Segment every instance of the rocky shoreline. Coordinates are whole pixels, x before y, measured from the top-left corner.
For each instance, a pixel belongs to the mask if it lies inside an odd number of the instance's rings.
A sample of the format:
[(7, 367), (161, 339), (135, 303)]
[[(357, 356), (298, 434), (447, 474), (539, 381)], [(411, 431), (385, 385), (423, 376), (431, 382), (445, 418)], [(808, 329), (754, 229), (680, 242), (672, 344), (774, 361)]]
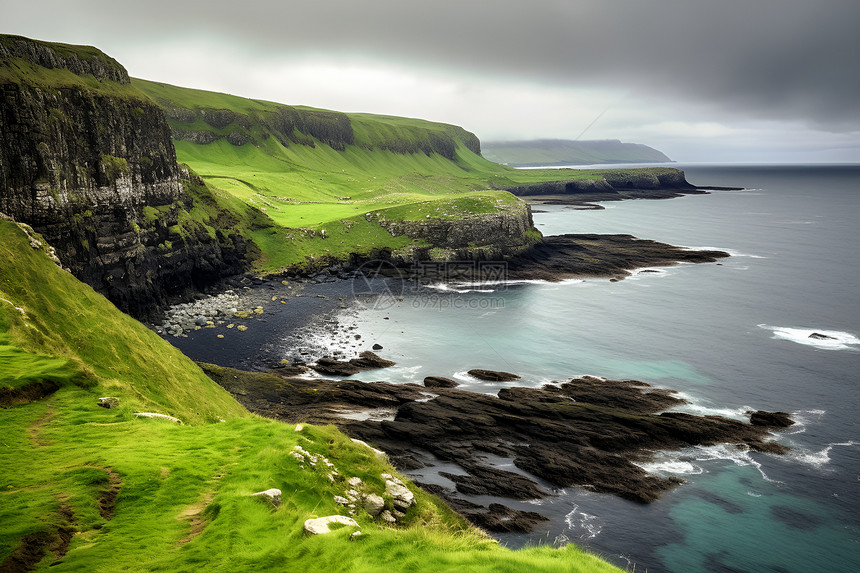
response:
[[(466, 473), (439, 473), (454, 484), (454, 489), (434, 484), (419, 484), (436, 494), (478, 526), (495, 533), (527, 532), (548, 518), (539, 513), (514, 509), (496, 501), (485, 506), (465, 498), (486, 495), (497, 499), (532, 500), (554, 495), (541, 482), (554, 488), (577, 487), (643, 503), (653, 502), (664, 492), (684, 482), (680, 479), (659, 477), (648, 473), (639, 464), (650, 461), (656, 451), (675, 451), (694, 446), (732, 444), (742, 449), (782, 455), (789, 449), (773, 440), (771, 431), (793, 425), (787, 414), (779, 412), (749, 412), (749, 423), (717, 416), (698, 416), (670, 410), (686, 403), (671, 390), (652, 387), (642, 382), (581, 377), (536, 388), (516, 387), (504, 388), (495, 395), (422, 385), (305, 378), (306, 367), (290, 366), (266, 373), (242, 371), (203, 364), (204, 370), (251, 411), (287, 422), (334, 423), (351, 436), (383, 449), (400, 471), (409, 472), (433, 465), (435, 459), (455, 465)], [(491, 460), (500, 458), (512, 460), (517, 472), (497, 467)]]
[[(786, 448), (768, 439), (770, 429), (791, 423), (783, 413), (754, 413), (750, 423), (665, 411), (684, 402), (671, 392), (633, 381), (610, 381), (586, 377), (536, 388), (505, 387), (495, 395), (458, 390), (451, 379), (431, 376), (421, 385), (331, 379), (394, 365), (370, 351), (382, 349), (337, 323), (330, 315), (345, 308), (359, 293), (374, 296), (374, 285), (389, 293), (392, 283), (421, 289), (427, 282), (489, 278), (448, 274), (446, 266), (404, 267), (388, 263), (385, 273), (365, 274), (348, 267), (330, 269), (313, 278), (280, 278), (241, 277), (227, 292), (175, 307), (160, 329), (184, 352), (202, 364), (207, 373), (253, 412), (289, 422), (334, 423), (351, 436), (383, 449), (401, 471), (418, 470), (439, 460), (459, 470), (438, 473), (451, 486), (418, 481), (475, 524), (493, 533), (527, 533), (549, 518), (539, 513), (498, 503), (546, 498), (556, 489), (574, 486), (648, 504), (682, 481), (650, 475), (636, 463), (648, 462), (654, 451), (726, 443), (760, 451), (783, 453)], [(618, 281), (640, 267), (717, 261), (728, 254), (718, 251), (695, 251), (625, 235), (565, 235), (549, 238), (505, 262), (507, 280), (560, 280), (573, 277), (600, 277)], [(285, 333), (296, 333), (314, 320), (320, 333), (337, 342), (338, 350), (291, 350), (284, 360)], [(475, 379), (516, 383), (518, 374), (474, 369), (470, 373)], [(511, 461), (515, 470), (498, 468), (490, 459)]]

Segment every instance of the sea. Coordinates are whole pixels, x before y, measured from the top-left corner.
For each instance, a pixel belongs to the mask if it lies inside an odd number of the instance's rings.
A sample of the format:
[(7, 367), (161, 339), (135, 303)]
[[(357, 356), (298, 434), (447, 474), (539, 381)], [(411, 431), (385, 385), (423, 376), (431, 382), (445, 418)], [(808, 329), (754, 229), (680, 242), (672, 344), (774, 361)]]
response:
[[(531, 533), (496, 536), (507, 547), (576, 543), (629, 571), (791, 573), (860, 571), (860, 233), (860, 165), (753, 165), (673, 164), (695, 185), (744, 188), (663, 200), (634, 200), (601, 203), (602, 210), (579, 210), (561, 206), (535, 206), (534, 222), (543, 235), (571, 233), (621, 233), (696, 249), (720, 249), (732, 255), (718, 262), (643, 269), (622, 280), (595, 279), (555, 282), (497, 282), (405, 285), (390, 280), (368, 285), (363, 279), (318, 285), (319, 291), (344, 300), (344, 307), (307, 329), (281, 326), (274, 314), (266, 324), (265, 361), (295, 358), (298, 346), (347, 357), (378, 343), (378, 354), (397, 363), (394, 367), (360, 373), (358, 379), (421, 383), (425, 376), (444, 376), (459, 380), (462, 389), (490, 393), (511, 385), (539, 386), (584, 375), (615, 379), (634, 379), (676, 391), (689, 402), (678, 410), (745, 420), (755, 410), (788, 412), (797, 423), (772, 437), (791, 449), (786, 455), (764, 454), (729, 445), (656, 452), (645, 468), (656, 475), (681, 477), (686, 482), (646, 505), (578, 488), (555, 489), (553, 497), (527, 502), (469, 497), (483, 505), (496, 501), (549, 516), (551, 520)], [(213, 362), (254, 360), (256, 349), (223, 346), (239, 336), (218, 339), (205, 329), (175, 343), (195, 359)], [(523, 377), (514, 383), (481, 383), (466, 372), (475, 368), (509, 371)], [(416, 481), (455, 486), (436, 472), (463, 473), (440, 462), (437, 466), (408, 473)], [(493, 459), (497, 467), (519, 472), (510, 459)]]
[[(419, 383), (428, 375), (458, 379), (463, 389), (493, 393), (509, 385), (537, 386), (582, 375), (637, 380), (675, 390), (690, 403), (679, 410), (746, 420), (751, 410), (787, 411), (797, 423), (772, 437), (792, 449), (785, 455), (762, 454), (727, 444), (658, 453), (643, 467), (657, 475), (680, 477), (687, 482), (647, 505), (571, 487), (543, 500), (505, 504), (546, 514), (552, 521), (530, 534), (504, 534), (497, 538), (507, 546), (576, 543), (628, 570), (659, 572), (860, 572), (860, 247), (860, 165), (677, 165), (694, 185), (744, 188), (665, 200), (636, 200), (601, 203), (603, 210), (578, 210), (560, 206), (535, 206), (534, 224), (545, 235), (572, 233), (622, 233), (696, 249), (720, 249), (732, 256), (719, 262), (640, 270), (624, 280), (572, 280), (555, 283), (432, 284), (383, 296), (361, 296), (337, 317), (356, 334), (383, 347), (379, 354), (398, 363), (395, 367), (359, 374), (361, 379)], [(473, 379), (466, 372), (474, 368), (510, 371), (523, 376), (517, 383), (490, 384)], [(444, 479), (418, 469), (412, 478), (444, 484)], [(347, 338), (317, 341), (344, 350)], [(510, 460), (495, 460), (503, 468), (518, 472)]]

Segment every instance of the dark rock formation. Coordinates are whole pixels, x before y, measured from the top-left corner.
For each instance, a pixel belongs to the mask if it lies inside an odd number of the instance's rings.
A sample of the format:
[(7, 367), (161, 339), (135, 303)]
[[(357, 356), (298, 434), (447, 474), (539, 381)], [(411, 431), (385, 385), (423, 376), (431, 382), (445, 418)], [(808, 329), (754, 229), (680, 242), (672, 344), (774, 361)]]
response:
[(837, 340), (835, 337), (816, 332), (814, 332), (808, 336), (809, 339), (820, 340)]
[(789, 427), (795, 423), (794, 421), (790, 419), (790, 414), (783, 412), (771, 412), (757, 411), (750, 414), (750, 423), (754, 425), (761, 426), (781, 428)]
[(207, 227), (187, 217), (195, 201), (184, 188), (166, 120), (160, 108), (130, 85), (125, 69), (95, 48), (44, 43), (5, 35), (0, 38), (0, 67), (9, 71), (0, 84), (0, 211), (32, 226), (55, 248), (63, 265), (125, 310), (140, 317), (151, 317), (169, 294), (177, 294), (242, 270), (247, 247), (241, 239)]
[(712, 262), (730, 255), (724, 252), (691, 250), (654, 241), (641, 239), (628, 235), (609, 235), (583, 234), (550, 236), (506, 261), (507, 280), (535, 279), (552, 281), (567, 278), (600, 277), (612, 277), (623, 278), (633, 269), (652, 266), (670, 266), (679, 262), (694, 263)]
[[(403, 472), (425, 467), (428, 452), (438, 459), (459, 465), (469, 475), (441, 474), (455, 483), (456, 492), (437, 486), (430, 488), (475, 523), (495, 531), (510, 521), (507, 507), (490, 510), (460, 499), (457, 494), (532, 499), (552, 495), (527, 475), (539, 477), (557, 487), (581, 487), (645, 503), (653, 501), (664, 491), (682, 483), (681, 479), (652, 476), (634, 462), (647, 462), (656, 450), (676, 450), (695, 445), (736, 444), (742, 448), (779, 454), (788, 448), (769, 440), (769, 429), (784, 427), (789, 420), (781, 413), (755, 412), (753, 424), (716, 416), (698, 416), (664, 410), (685, 403), (670, 390), (654, 388), (642, 382), (607, 380), (585, 377), (538, 388), (507, 388), (495, 396), (454, 389), (436, 388), (430, 401), (417, 385), (293, 379), (203, 365), (208, 374), (229, 391), (243, 390), (236, 397), (252, 411), (290, 422), (336, 423), (349, 434), (384, 450)], [(380, 421), (343, 419), (340, 412), (389, 406), (397, 411), (393, 420)], [(522, 474), (496, 468), (486, 462), (488, 455), (511, 459)], [(510, 526), (525, 528), (534, 516), (522, 516), (525, 521)]]
[(483, 381), (503, 382), (514, 381), (520, 379), (520, 376), (509, 372), (480, 369), (473, 369), (468, 371), (468, 374)]
[(437, 251), (441, 249), (449, 250), (446, 260), (499, 259), (517, 253), (540, 240), (540, 234), (535, 231), (531, 211), (528, 205), (517, 204), (501, 212), (469, 215), (457, 219), (435, 218), (414, 221), (388, 220), (382, 216), (377, 218), (378, 223), (393, 236), (405, 236), (426, 241), (433, 247), (415, 248), (406, 264), (411, 264), (416, 260), (439, 260), (439, 255), (431, 256), (431, 249)]
[(628, 199), (662, 199), (678, 197), (689, 194), (702, 194), (711, 189), (737, 190), (737, 188), (709, 187), (698, 187), (687, 182), (683, 171), (671, 168), (643, 168), (635, 169), (606, 170), (601, 172), (603, 176), (601, 180), (585, 179), (561, 180), (505, 187), (506, 190), (533, 203), (562, 204), (603, 208), (592, 204), (598, 201), (616, 201)]
[(350, 376), (365, 370), (384, 368), (392, 366), (396, 364), (395, 362), (383, 359), (371, 351), (364, 351), (359, 356), (348, 361), (339, 361), (330, 357), (324, 357), (318, 360), (316, 364), (309, 367), (323, 375), (342, 376)]
[(454, 388), (460, 385), (459, 383), (449, 378), (433, 376), (425, 377), (423, 383), (426, 388)]

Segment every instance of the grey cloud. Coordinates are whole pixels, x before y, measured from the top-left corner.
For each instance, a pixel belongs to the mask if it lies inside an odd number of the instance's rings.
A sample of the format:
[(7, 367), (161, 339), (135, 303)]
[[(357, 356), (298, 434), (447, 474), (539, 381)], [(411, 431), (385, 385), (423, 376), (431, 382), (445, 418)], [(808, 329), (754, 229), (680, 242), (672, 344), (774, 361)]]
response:
[(131, 4), (130, 12), (119, 9), (116, 2), (90, 0), (68, 10), (67, 3), (56, 3), (57, 25), (64, 30), (77, 27), (113, 41), (145, 44), (154, 38), (203, 37), (236, 46), (237, 51), (266, 60), (306, 53), (371, 57), (419, 67), (429, 66), (478, 75), (490, 74), (560, 85), (610, 86), (672, 99), (694, 99), (730, 115), (798, 121), (839, 131), (859, 129), (860, 117), (860, 37), (855, 28), (860, 19), (860, 4), (853, 0), (439, 0), (420, 2), (381, 0), (325, 0), (294, 2), (212, 0), (205, 2), (181, 2), (158, 0)]

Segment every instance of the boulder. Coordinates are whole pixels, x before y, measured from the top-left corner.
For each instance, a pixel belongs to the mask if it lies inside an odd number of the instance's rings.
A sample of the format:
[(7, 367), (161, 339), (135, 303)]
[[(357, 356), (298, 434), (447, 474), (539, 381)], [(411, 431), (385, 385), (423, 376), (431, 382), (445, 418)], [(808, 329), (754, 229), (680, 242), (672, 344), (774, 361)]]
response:
[(362, 506), (368, 514), (374, 517), (378, 516), (384, 510), (384, 500), (381, 496), (374, 494), (369, 494), (363, 499)]
[(404, 511), (416, 503), (413, 493), (401, 483), (396, 482), (389, 479), (390, 480), (386, 480), (386, 493), (392, 497), (392, 501), (395, 508)]
[(782, 428), (792, 426), (795, 422), (789, 418), (789, 414), (784, 412), (777, 412), (755, 411), (750, 416), (750, 424), (757, 426), (762, 426)]
[(835, 337), (816, 332), (812, 332), (808, 337), (809, 339), (820, 340), (837, 340)]
[(423, 382), (425, 387), (430, 388), (453, 388), (459, 386), (459, 383), (449, 378), (433, 376), (425, 377)]
[(480, 380), (498, 382), (506, 382), (520, 379), (520, 376), (512, 373), (501, 371), (496, 371), (481, 369), (473, 369), (468, 371), (468, 374)]
[(329, 516), (309, 519), (304, 522), (304, 532), (309, 535), (313, 535), (326, 534), (332, 531), (330, 526), (334, 524), (340, 524), (346, 526), (359, 527), (358, 523), (351, 517), (338, 515)]
[(377, 343), (376, 343), (372, 346), (372, 350), (376, 351), (384, 349), (383, 348), (383, 346)]
[(263, 491), (251, 494), (251, 497), (258, 497), (267, 501), (273, 505), (276, 508), (280, 507), (282, 500), (282, 493), (280, 489), (274, 488), (270, 488), (270, 489)]
[(386, 510), (379, 514), (379, 517), (384, 521), (392, 524), (396, 523), (396, 519), (392, 514), (390, 511)]
[(115, 397), (100, 397), (97, 402), (98, 406), (109, 409), (111, 409), (119, 407), (120, 402), (119, 398)]
[(382, 358), (370, 351), (364, 351), (359, 356), (359, 358), (352, 359), (348, 362), (356, 367), (363, 369), (373, 369), (390, 367), (395, 365), (396, 363)]

